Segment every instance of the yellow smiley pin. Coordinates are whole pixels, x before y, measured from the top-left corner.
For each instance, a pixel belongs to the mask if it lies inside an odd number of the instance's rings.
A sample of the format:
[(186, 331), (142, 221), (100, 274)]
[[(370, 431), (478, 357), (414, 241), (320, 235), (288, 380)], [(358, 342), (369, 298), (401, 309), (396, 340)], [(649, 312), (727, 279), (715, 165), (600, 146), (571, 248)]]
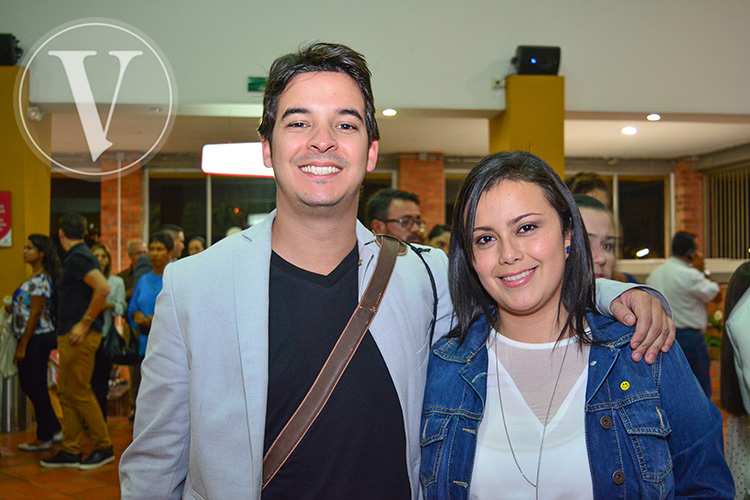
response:
[(623, 381), (620, 386), (623, 391), (625, 391), (629, 389), (630, 385), (628, 381)]

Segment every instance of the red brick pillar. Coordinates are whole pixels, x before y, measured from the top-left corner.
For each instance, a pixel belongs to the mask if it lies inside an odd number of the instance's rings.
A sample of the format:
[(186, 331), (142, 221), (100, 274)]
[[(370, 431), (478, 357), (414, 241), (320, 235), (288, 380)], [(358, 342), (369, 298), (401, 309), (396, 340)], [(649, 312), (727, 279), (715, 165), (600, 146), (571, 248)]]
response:
[[(116, 176), (101, 182), (101, 241), (109, 247), (113, 255), (113, 272), (117, 273), (129, 265), (129, 258), (127, 254), (127, 244), (134, 239), (142, 239), (143, 217), (143, 203), (142, 172), (140, 168), (133, 168), (120, 178), (121, 228), (121, 266), (117, 265), (118, 197), (118, 180)], [(113, 155), (102, 158), (102, 170), (111, 171), (117, 170), (118, 162)], [(138, 157), (132, 158), (127, 155), (122, 164), (131, 162)]]
[(398, 189), (415, 193), (419, 196), (422, 218), (426, 221), (428, 232), (435, 224), (445, 224), (445, 191), (444, 168), (444, 158), (442, 153), (403, 153), (399, 155), (398, 178)]
[(695, 234), (700, 238), (705, 250), (704, 231), (704, 189), (703, 174), (692, 170), (692, 160), (688, 158), (677, 161), (675, 169), (675, 231), (687, 231)]

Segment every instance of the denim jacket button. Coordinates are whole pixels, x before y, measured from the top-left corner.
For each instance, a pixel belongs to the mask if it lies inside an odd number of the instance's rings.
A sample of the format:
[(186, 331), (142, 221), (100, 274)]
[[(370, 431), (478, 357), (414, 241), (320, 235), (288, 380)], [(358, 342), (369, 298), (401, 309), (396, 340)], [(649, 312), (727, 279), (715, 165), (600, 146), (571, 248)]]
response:
[(612, 478), (613, 482), (617, 485), (621, 485), (624, 483), (625, 479), (625, 475), (623, 471), (618, 470), (613, 473)]
[(609, 430), (611, 428), (612, 424), (612, 419), (608, 416), (602, 416), (600, 420), (600, 424), (605, 430)]

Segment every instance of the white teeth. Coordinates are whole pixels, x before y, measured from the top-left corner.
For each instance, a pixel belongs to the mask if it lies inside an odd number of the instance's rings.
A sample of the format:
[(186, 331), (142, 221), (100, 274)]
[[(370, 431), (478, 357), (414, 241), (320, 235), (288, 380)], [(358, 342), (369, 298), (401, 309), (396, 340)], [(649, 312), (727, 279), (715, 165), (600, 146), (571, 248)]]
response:
[(503, 280), (511, 282), (519, 280), (531, 274), (532, 270), (530, 270), (511, 276), (501, 278), (503, 279)]
[(327, 175), (339, 172), (342, 169), (334, 166), (304, 166), (300, 169), (306, 173), (310, 173), (314, 175)]

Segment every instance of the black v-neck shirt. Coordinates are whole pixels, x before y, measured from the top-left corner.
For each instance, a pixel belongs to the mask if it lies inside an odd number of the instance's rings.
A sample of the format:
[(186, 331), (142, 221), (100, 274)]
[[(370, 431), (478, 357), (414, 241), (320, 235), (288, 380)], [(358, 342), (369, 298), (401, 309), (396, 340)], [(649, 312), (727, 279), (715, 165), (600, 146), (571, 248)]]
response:
[[(388, 369), (369, 330), (322, 412), (295, 450), (263, 492), (262, 499), (409, 499), (411, 495), (406, 462), (406, 446), (403, 417), (398, 397)], [(271, 259), (269, 298), (269, 377), (264, 452), (268, 449), (307, 393), (358, 303), (358, 251), (356, 247), (328, 276), (308, 272), (287, 262), (273, 252)]]

